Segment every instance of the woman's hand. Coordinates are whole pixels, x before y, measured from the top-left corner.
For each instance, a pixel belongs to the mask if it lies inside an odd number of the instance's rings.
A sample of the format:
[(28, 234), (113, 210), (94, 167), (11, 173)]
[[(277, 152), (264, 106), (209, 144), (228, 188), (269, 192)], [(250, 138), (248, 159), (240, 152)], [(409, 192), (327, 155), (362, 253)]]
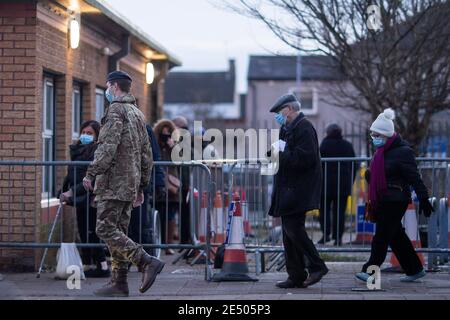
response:
[(69, 189), (69, 191), (62, 193), (61, 192), (60, 198), (60, 202), (65, 202), (69, 201), (72, 196), (73, 196), (73, 192), (72, 189)]

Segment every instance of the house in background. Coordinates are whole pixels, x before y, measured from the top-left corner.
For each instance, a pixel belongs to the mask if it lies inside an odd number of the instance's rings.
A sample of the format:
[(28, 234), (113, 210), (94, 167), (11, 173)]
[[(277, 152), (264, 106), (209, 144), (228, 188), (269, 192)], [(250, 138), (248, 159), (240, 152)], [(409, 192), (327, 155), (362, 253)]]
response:
[(164, 113), (166, 118), (172, 119), (177, 116), (181, 115), (185, 117), (191, 122), (195, 120), (210, 123), (230, 122), (239, 121), (241, 117), (240, 102), (240, 97), (236, 92), (236, 81), (235, 60), (229, 60), (229, 69), (225, 71), (203, 72), (170, 72), (165, 81), (165, 90)]
[[(245, 114), (247, 128), (264, 128), (271, 129), (280, 127), (274, 120), (274, 115), (269, 112), (270, 107), (282, 94), (291, 93), (296, 94), (302, 105), (302, 111), (309, 119), (317, 129), (319, 140), (323, 139), (327, 125), (337, 123), (341, 125), (346, 139), (353, 143), (357, 154), (361, 155), (365, 154), (366, 146), (365, 138), (367, 125), (363, 124), (369, 121), (368, 116), (356, 110), (335, 106), (336, 100), (330, 92), (332, 86), (337, 82), (341, 82), (345, 80), (337, 65), (331, 58), (324, 56), (301, 56), (299, 69), (298, 56), (274, 56), (254, 55), (250, 57), (248, 75), (248, 90)], [(296, 77), (299, 71), (301, 78)]]

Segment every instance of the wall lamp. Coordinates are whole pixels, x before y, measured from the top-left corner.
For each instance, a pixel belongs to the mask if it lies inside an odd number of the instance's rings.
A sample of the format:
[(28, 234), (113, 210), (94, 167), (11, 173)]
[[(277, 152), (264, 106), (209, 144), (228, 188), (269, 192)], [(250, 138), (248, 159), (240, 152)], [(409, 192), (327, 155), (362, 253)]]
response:
[(155, 76), (155, 71), (153, 63), (149, 62), (146, 65), (146, 83), (150, 85), (151, 84), (153, 83)]
[(79, 45), (80, 39), (80, 22), (75, 18), (71, 18), (70, 20), (69, 27), (70, 41), (70, 45), (71, 49), (77, 49)]

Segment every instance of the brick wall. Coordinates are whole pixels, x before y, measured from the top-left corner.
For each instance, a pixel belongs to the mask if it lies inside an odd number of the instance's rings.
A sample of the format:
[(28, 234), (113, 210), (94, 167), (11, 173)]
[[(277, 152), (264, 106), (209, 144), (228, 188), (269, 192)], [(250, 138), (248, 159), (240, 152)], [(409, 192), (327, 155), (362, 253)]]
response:
[[(0, 160), (34, 160), (36, 153), (36, 117), (35, 106), (37, 93), (34, 79), (36, 56), (36, 43), (35, 39), (36, 27), (36, 5), (32, 3), (0, 3)], [(0, 241), (34, 241), (36, 232), (34, 221), (36, 214), (36, 195), (37, 191), (35, 180), (36, 172), (34, 167), (5, 167), (0, 167), (1, 174), (0, 185)], [(33, 264), (33, 252), (29, 250), (0, 250), (0, 266), (7, 263), (18, 266)]]
[[(100, 49), (85, 40), (85, 33), (90, 32), (81, 24), (81, 40), (79, 48), (74, 50), (68, 48), (68, 35), (64, 26), (67, 22), (66, 17), (42, 7), (34, 1), (23, 1), (19, 3), (12, 2), (0, 3), (0, 160), (43, 160), (42, 131), (44, 74), (52, 76), (55, 84), (56, 101), (55, 160), (69, 160), (69, 146), (72, 142), (72, 93), (74, 80), (82, 84), (82, 121), (95, 119), (95, 88), (104, 88), (107, 71), (108, 57), (102, 54)], [(41, 193), (42, 169), (33, 167), (14, 167), (0, 166), (0, 241), (34, 242), (42, 241), (48, 224), (52, 219), (45, 215), (49, 212), (54, 213), (54, 208), (41, 208)], [(121, 61), (120, 68), (130, 73), (134, 80), (133, 90), (145, 115), (150, 118), (150, 87), (145, 84), (145, 74), (136, 70), (143, 70), (142, 65), (134, 68)], [(22, 250), (0, 249), (0, 266), (13, 265), (17, 266), (34, 267), (39, 258), (38, 251)], [(67, 169), (62, 167), (56, 170), (56, 191), (60, 186)], [(103, 36), (98, 36), (95, 43), (102, 43), (106, 41)], [(49, 19), (38, 18), (42, 11)], [(133, 61), (140, 61), (137, 55)]]

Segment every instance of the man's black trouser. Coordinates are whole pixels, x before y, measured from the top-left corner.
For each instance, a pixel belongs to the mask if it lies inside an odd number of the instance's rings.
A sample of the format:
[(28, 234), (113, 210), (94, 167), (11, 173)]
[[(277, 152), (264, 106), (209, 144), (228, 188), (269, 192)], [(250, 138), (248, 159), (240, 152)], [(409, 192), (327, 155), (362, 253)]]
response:
[(327, 268), (324, 262), (319, 255), (313, 243), (306, 232), (305, 227), (306, 212), (300, 212), (295, 214), (284, 216), (282, 216), (282, 221), (283, 241), (285, 253), (286, 265), (287, 272), (291, 280), (300, 285), (307, 277), (305, 261), (305, 255), (308, 260), (308, 269), (310, 273), (320, 271)]
[(402, 225), (401, 221), (405, 213), (408, 206), (408, 202), (381, 202), (378, 211), (376, 226), (376, 232), (372, 240), (371, 253), (370, 257), (367, 263), (363, 266), (362, 271), (367, 273), (367, 268), (372, 265), (381, 266), (385, 260), (389, 245), (396, 256), (402, 268), (407, 275), (413, 275), (419, 273), (423, 268), (422, 264), (415, 250)]
[[(326, 199), (322, 193), (321, 207), (319, 219), (321, 230), (327, 238), (332, 234), (333, 239), (337, 240), (341, 242), (343, 234), (345, 230), (345, 215), (347, 203), (348, 194), (339, 195), (327, 194)], [(331, 222), (331, 217), (334, 219)]]
[[(80, 239), (82, 243), (100, 243), (100, 239), (98, 237), (96, 233), (96, 228), (97, 212), (96, 208), (90, 207), (88, 212), (88, 204), (85, 205), (79, 205), (76, 207), (77, 223)], [(105, 249), (101, 248), (82, 248), (81, 253), (82, 263), (85, 265), (98, 264), (102, 262), (106, 261)]]

